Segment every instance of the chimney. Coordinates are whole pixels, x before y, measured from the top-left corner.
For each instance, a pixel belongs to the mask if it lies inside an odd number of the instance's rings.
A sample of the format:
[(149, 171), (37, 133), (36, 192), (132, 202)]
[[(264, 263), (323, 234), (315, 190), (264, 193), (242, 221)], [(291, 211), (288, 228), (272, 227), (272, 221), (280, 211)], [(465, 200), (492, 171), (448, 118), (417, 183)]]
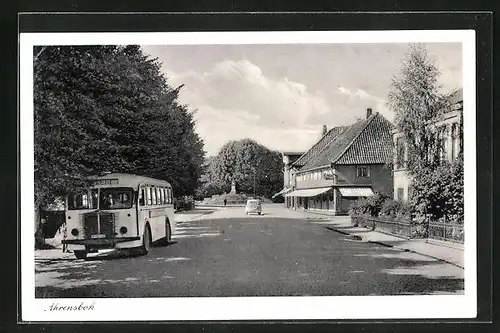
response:
[(372, 114), (372, 110), (371, 108), (367, 108), (366, 111), (366, 119), (368, 119)]
[(325, 125), (323, 125), (322, 130), (322, 136), (324, 136), (327, 132), (327, 126)]

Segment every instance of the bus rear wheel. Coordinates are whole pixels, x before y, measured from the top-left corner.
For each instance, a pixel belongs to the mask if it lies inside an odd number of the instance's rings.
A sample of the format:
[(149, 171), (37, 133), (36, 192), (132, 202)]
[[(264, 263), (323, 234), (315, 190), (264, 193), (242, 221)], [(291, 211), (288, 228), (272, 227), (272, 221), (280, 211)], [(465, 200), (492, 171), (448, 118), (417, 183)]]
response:
[(165, 246), (169, 245), (171, 241), (171, 231), (170, 224), (168, 219), (166, 219), (165, 222), (165, 237), (163, 242)]
[(149, 251), (151, 244), (151, 239), (149, 227), (150, 226), (146, 226), (144, 230), (143, 237), (143, 243), (141, 247), (140, 248), (140, 252), (142, 255), (146, 255)]
[(77, 259), (85, 259), (87, 255), (87, 251), (85, 250), (76, 250), (75, 249), (74, 254)]

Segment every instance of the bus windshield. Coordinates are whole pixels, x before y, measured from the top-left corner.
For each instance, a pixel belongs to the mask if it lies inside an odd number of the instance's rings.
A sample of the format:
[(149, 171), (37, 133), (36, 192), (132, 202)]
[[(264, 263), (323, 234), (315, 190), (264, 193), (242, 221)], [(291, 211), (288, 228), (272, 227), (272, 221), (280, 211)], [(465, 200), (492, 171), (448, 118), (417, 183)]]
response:
[(92, 189), (90, 195), (90, 199), (88, 193), (70, 194), (68, 197), (68, 210), (76, 210), (93, 209), (97, 209), (97, 205), (98, 191), (97, 189)]
[[(91, 189), (89, 198), (89, 193), (71, 194), (68, 197), (68, 210), (74, 210), (97, 209), (98, 207), (101, 209), (122, 209), (131, 208), (133, 204), (133, 194), (134, 192), (132, 188), (122, 187), (117, 188), (111, 188)], [(99, 200), (99, 206), (97, 205)]]
[(124, 209), (131, 208), (133, 204), (133, 194), (134, 192), (132, 188), (119, 187), (121, 188), (101, 188), (99, 198), (99, 209)]

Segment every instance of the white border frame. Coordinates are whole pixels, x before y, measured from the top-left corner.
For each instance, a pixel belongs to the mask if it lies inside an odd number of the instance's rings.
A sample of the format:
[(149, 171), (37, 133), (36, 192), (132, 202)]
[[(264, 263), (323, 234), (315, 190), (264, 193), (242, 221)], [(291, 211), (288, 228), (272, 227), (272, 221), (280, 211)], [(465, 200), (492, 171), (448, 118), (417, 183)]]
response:
[[(366, 319), (475, 318), (477, 313), (476, 232), (476, 167), (475, 34), (475, 30), (413, 30), (409, 31), (356, 31), (336, 32), (330, 31), (314, 32), (310, 31), (274, 32), (193, 32), (171, 33), (20, 33), (20, 97), (21, 213), (21, 262), (22, 321), (124, 321), (245, 320)], [(33, 45), (84, 45), (107, 44), (168, 45), (249, 44), (326, 43), (407, 43), (412, 42), (462, 42), (463, 60), (464, 123), (465, 220), (464, 231), (467, 235), (464, 246), (465, 264), (465, 295), (435, 296), (354, 296), (290, 297), (153, 298), (113, 299), (35, 299), (34, 235), (34, 173), (33, 140)], [(94, 302), (94, 311), (47, 311), (51, 304), (56, 301), (60, 304), (75, 305)]]

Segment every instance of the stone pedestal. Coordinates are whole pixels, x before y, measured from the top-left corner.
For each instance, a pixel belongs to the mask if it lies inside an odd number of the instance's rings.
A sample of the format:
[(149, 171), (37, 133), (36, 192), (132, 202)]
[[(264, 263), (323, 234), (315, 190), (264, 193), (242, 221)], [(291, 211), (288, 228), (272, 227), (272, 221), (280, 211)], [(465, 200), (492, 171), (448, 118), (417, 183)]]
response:
[(236, 185), (234, 179), (231, 184), (231, 189), (230, 194), (236, 194)]

